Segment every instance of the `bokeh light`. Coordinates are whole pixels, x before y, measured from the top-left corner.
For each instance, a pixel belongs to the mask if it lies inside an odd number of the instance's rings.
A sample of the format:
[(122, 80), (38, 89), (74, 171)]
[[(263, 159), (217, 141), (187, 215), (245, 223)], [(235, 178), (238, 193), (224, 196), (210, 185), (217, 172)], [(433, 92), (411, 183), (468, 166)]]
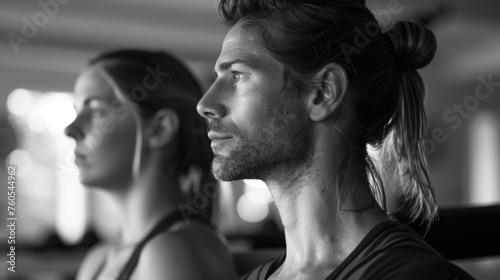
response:
[(238, 214), (242, 220), (251, 223), (255, 223), (260, 222), (264, 220), (268, 217), (269, 213), (269, 204), (272, 200), (272, 197), (266, 185), (263, 181), (259, 180), (244, 180), (244, 194), (238, 199), (236, 207)]
[(470, 189), (469, 203), (476, 205), (491, 205), (500, 203), (500, 178), (499, 174), (500, 166), (500, 152), (498, 148), (499, 138), (499, 124), (494, 115), (486, 112), (478, 112), (471, 118), (470, 135), (471, 140), (470, 149), (471, 162), (470, 179)]
[(29, 111), (26, 117), (26, 122), (30, 130), (35, 133), (43, 133), (46, 129), (46, 123), (43, 112), (43, 108), (37, 106), (37, 107)]
[(31, 172), (32, 168), (32, 163), (31, 154), (24, 150), (20, 149), (16, 149), (9, 154), (6, 160), (6, 165), (9, 166), (16, 166), (16, 176), (20, 179), (24, 177)]
[(32, 101), (32, 93), (29, 91), (25, 89), (14, 89), (16, 90), (12, 91), (8, 97), (7, 102), (7, 106), (10, 113), (14, 115), (23, 115), (27, 113), (30, 108)]
[(56, 215), (55, 226), (58, 234), (65, 243), (71, 245), (75, 244), (81, 240), (85, 232), (86, 224), (86, 195), (85, 190), (78, 180), (78, 176), (67, 176), (62, 180), (62, 184), (58, 184), (56, 191), (57, 199), (55, 200), (56, 204)]
[(269, 205), (267, 201), (263, 197), (256, 193), (244, 193), (238, 200), (236, 207), (237, 207), (237, 211), (241, 219), (247, 222), (252, 223), (256, 223), (264, 220), (268, 216), (269, 212)]
[(49, 95), (43, 100), (44, 115), (47, 127), (50, 132), (55, 135), (63, 134), (66, 127), (74, 120), (76, 116), (76, 112), (73, 108), (73, 101), (72, 97), (68, 94), (62, 93), (49, 93)]
[(259, 180), (255, 180), (251, 179), (253, 180), (243, 180), (244, 184), (244, 189), (245, 193), (256, 193), (268, 202), (272, 202), (272, 197), (270, 192), (269, 191), (267, 186), (263, 181)]

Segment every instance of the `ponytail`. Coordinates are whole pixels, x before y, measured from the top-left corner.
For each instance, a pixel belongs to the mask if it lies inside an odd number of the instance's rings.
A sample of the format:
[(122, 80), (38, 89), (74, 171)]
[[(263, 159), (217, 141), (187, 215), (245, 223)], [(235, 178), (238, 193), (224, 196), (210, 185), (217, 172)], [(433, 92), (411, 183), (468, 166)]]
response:
[(430, 30), (419, 24), (404, 21), (397, 23), (384, 35), (392, 47), (390, 52), (393, 57), (395, 76), (395, 87), (398, 97), (398, 105), (394, 117), (394, 129), (387, 137), (384, 143), (384, 153), (389, 162), (395, 160), (397, 164), (396, 175), (399, 175), (401, 184), (400, 189), (403, 196), (410, 209), (409, 217), (413, 222), (419, 217), (424, 221), (432, 222), (437, 214), (437, 196), (427, 169), (427, 164), (425, 154), (425, 137), (427, 130), (427, 120), (425, 109), (426, 92), (423, 81), (417, 70), (427, 65), (432, 59), (436, 51), (436, 40), (434, 35)]

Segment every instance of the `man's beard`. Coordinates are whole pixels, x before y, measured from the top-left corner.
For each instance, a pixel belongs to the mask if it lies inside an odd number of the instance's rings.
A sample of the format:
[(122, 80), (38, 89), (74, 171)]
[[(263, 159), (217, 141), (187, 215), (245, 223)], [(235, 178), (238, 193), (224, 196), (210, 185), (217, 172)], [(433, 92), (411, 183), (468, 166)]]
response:
[(303, 124), (302, 126), (294, 122), (286, 126), (279, 127), (273, 126), (266, 128), (259, 128), (250, 133), (234, 135), (234, 130), (232, 141), (228, 146), (229, 152), (225, 155), (219, 155), (215, 153), (212, 165), (212, 172), (215, 178), (224, 181), (231, 181), (247, 179), (259, 179), (264, 181), (268, 178), (292, 173), (303, 166), (309, 159), (312, 140), (312, 132)]

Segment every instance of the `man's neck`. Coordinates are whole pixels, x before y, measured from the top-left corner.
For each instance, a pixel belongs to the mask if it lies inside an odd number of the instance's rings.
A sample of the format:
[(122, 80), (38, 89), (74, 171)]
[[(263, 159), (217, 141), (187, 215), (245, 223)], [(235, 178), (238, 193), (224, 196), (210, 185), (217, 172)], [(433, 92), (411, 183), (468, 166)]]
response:
[(366, 180), (359, 180), (352, 176), (342, 179), (342, 191), (331, 170), (339, 170), (323, 156), (304, 167), (309, 170), (300, 170), (300, 175), (296, 176), (294, 181), (276, 180), (266, 180), (266, 181), (278, 207), (284, 228), (287, 247), (287, 255), (284, 263), (278, 272), (281, 276), (276, 279), (286, 278), (288, 274), (310, 276), (313, 272), (315, 276), (322, 275), (320, 271), (330, 272), (342, 262), (354, 249), (368, 232), (378, 223), (389, 220), (375, 201), (371, 194)]

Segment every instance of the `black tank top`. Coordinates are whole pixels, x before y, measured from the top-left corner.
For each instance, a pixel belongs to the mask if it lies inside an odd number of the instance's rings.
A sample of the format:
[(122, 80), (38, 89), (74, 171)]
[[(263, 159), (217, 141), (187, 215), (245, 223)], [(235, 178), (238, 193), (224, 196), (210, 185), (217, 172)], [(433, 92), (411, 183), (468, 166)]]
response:
[[(136, 246), (131, 256), (119, 275), (116, 279), (119, 280), (128, 280), (133, 273), (137, 265), (142, 250), (149, 241), (157, 235), (167, 230), (172, 226), (178, 222), (183, 220), (184, 218), (181, 212), (176, 211), (171, 213), (162, 219)], [(188, 220), (195, 220), (203, 222), (207, 224), (207, 222), (200, 218), (195, 216), (191, 216)], [(95, 280), (101, 272), (103, 266), (96, 273), (94, 277)]]
[[(354, 250), (325, 280), (341, 279), (346, 280), (375, 279), (379, 280), (388, 279), (421, 280), (426, 279), (441, 279), (474, 280), (472, 276), (454, 264), (446, 260), (412, 230), (406, 226), (391, 221), (382, 223), (376, 226), (368, 233)], [(283, 263), (287, 255), (283, 254), (257, 267), (239, 279), (241, 280), (267, 280)]]

